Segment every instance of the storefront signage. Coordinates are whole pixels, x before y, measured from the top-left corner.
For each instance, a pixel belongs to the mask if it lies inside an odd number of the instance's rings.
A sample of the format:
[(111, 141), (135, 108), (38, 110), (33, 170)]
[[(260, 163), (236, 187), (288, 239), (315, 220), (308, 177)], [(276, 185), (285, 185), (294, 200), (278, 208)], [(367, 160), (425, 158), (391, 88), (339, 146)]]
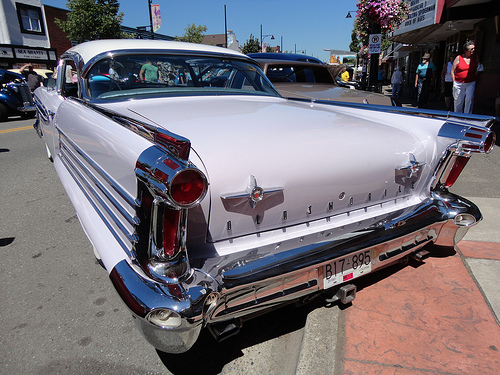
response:
[(14, 49), (16, 57), (16, 58), (21, 59), (42, 60), (48, 60), (48, 58), (47, 51), (31, 49), (23, 48), (16, 48)]
[(418, 29), (427, 26), (432, 25), (436, 23), (437, 0), (406, 0), (410, 10), (409, 16), (393, 33), (394, 36)]
[(14, 58), (14, 57), (13, 53), (12, 48), (4, 47), (0, 47), (0, 58)]

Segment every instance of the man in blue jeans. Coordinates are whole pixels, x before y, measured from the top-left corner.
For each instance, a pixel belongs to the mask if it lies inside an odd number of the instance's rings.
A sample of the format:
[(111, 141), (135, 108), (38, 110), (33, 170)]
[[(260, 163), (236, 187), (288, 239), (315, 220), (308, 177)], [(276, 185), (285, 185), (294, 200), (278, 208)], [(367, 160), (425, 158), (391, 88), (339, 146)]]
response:
[(425, 53), (422, 58), (422, 63), (418, 65), (416, 72), (415, 85), (417, 89), (417, 106), (420, 108), (426, 108), (429, 97), (430, 87), (434, 83), (435, 79), (435, 74), (436, 68), (434, 64), (430, 61), (430, 57), (431, 57), (429, 53)]

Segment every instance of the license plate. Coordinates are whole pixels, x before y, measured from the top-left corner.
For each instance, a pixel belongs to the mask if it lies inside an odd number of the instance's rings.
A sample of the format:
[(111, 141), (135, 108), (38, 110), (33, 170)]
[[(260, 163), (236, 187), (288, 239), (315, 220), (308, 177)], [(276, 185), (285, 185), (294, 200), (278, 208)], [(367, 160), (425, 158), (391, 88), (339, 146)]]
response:
[(324, 289), (352, 280), (368, 273), (372, 271), (371, 255), (369, 250), (361, 251), (334, 260), (324, 266), (323, 271), (323, 285)]

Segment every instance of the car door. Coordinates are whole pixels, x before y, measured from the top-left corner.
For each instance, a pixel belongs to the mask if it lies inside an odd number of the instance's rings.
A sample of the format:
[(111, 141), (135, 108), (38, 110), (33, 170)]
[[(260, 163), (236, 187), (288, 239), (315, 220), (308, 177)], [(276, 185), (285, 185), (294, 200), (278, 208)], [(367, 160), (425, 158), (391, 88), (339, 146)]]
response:
[(57, 154), (58, 141), (58, 137), (56, 125), (56, 116), (59, 106), (71, 96), (78, 96), (78, 83), (76, 77), (75, 63), (71, 60), (61, 60), (58, 66), (54, 85), (49, 85), (36, 91), (35, 98), (35, 103), (37, 107), (39, 126), (46, 144), (49, 158)]

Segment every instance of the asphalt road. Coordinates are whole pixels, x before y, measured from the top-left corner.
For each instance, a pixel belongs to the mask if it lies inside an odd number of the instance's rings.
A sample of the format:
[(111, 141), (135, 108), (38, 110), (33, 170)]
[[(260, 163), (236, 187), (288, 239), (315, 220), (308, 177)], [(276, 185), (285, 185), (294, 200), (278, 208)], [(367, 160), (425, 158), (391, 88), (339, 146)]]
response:
[[(136, 329), (131, 316), (111, 285), (106, 272), (94, 261), (92, 249), (79, 224), (73, 208), (62, 187), (50, 161), (46, 158), (44, 144), (31, 127), (33, 120), (13, 120), (0, 125), (0, 286), (0, 314), (3, 323), (0, 329), (0, 374), (264, 374), (313, 374), (320, 368), (326, 371), (334, 365), (335, 342), (333, 338), (342, 333), (338, 331), (340, 309), (336, 306), (320, 309), (326, 305), (321, 299), (300, 307), (290, 306), (246, 323), (239, 335), (217, 345), (208, 334), (203, 336), (191, 353), (176, 356), (156, 352), (141, 336)], [(498, 148), (489, 155), (473, 158), (452, 191), (468, 197), (500, 198), (500, 153)]]

